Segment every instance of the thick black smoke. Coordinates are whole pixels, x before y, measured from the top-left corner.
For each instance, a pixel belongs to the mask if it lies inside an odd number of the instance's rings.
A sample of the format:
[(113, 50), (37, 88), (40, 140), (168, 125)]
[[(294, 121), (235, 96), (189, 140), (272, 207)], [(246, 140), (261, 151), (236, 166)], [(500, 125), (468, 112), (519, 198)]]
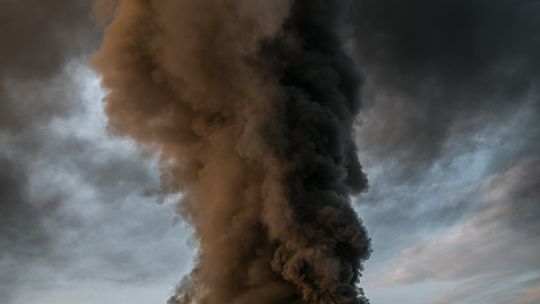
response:
[[(349, 203), (349, 195), (367, 189), (367, 180), (358, 161), (355, 145), (351, 137), (352, 123), (360, 107), (358, 94), (359, 76), (351, 59), (344, 53), (342, 44), (335, 30), (343, 24), (344, 10), (350, 2), (344, 1), (295, 1), (291, 9), (291, 15), (284, 25), (284, 37), (274, 45), (281, 56), (280, 84), (286, 94), (285, 107), (285, 135), (287, 139), (281, 157), (293, 164), (286, 182), (291, 207), (308, 243), (329, 245), (328, 249), (340, 257), (337, 283), (331, 287), (317, 285), (317, 266), (306, 261), (300, 261), (305, 265), (296, 267), (299, 271), (290, 278), (303, 284), (313, 282), (313, 297), (305, 299), (311, 303), (364, 303), (363, 293), (355, 285), (359, 278), (362, 261), (369, 257), (369, 241), (363, 229)], [(274, 260), (273, 269), (281, 271), (289, 262), (295, 250), (309, 250), (309, 248), (289, 248), (282, 246), (278, 250), (282, 260)], [(292, 39), (298, 44), (291, 46), (286, 44)]]

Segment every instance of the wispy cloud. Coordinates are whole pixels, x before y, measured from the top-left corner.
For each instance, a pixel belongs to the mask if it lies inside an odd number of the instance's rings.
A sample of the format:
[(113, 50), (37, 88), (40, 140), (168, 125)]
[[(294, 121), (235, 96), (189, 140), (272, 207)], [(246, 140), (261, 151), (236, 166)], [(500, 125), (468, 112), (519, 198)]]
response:
[[(540, 216), (539, 193), (540, 185), (537, 177), (540, 173), (540, 159), (527, 159), (516, 163), (503, 173), (489, 176), (469, 193), (478, 208), (461, 222), (441, 232), (433, 233), (424, 239), (404, 249), (400, 253), (389, 260), (376, 276), (376, 286), (392, 289), (402, 285), (411, 286), (431, 282), (451, 283), (461, 287), (436, 299), (437, 303), (466, 303), (470, 299), (489, 299), (497, 291), (486, 287), (487, 283), (501, 287), (501, 282), (505, 282), (507, 288), (517, 278), (524, 275), (534, 275), (540, 268), (540, 262), (537, 255), (540, 250), (540, 226), (536, 219)], [(504, 295), (511, 300), (517, 298), (524, 287), (517, 286), (506, 291)]]

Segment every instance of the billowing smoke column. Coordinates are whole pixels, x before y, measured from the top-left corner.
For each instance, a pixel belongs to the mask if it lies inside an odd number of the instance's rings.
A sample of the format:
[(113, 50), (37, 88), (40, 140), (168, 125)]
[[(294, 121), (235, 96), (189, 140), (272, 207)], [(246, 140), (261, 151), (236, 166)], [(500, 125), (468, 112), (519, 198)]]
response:
[(351, 133), (353, 119), (359, 108), (357, 94), (358, 79), (351, 61), (344, 53), (336, 32), (349, 5), (348, 1), (312, 0), (241, 0), (229, 1), (207, 0), (127, 0), (119, 2), (114, 19), (107, 30), (102, 48), (95, 58), (95, 67), (103, 76), (103, 85), (110, 90), (106, 102), (111, 130), (134, 138), (159, 150), (162, 154), (165, 191), (182, 191), (184, 198), (180, 205), (181, 211), (194, 227), (200, 245), (196, 268), (179, 288), (170, 303), (240, 304), (267, 303), (359, 304), (368, 302), (357, 285), (363, 261), (370, 255), (370, 243), (365, 230), (350, 204), (349, 196), (366, 189), (367, 181), (357, 159)]

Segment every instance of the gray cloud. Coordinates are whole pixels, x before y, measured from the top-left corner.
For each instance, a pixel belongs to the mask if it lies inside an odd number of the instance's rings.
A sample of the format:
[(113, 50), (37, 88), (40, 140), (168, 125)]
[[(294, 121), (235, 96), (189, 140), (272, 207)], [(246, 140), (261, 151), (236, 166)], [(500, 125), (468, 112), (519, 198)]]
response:
[(18, 256), (26, 256), (28, 255), (36, 257), (36, 249), (43, 248), (47, 243), (47, 235), (43, 233), (43, 224), (40, 220), (40, 209), (28, 203), (27, 198), (28, 177), (24, 171), (20, 168), (6, 156), (2, 155), (0, 159), (0, 202), (2, 202), (2, 211), (0, 214), (0, 267), (2, 270), (0, 273), (0, 297), (9, 302), (17, 285), (17, 272), (21, 270), (10, 261), (16, 260)]
[[(469, 193), (471, 201), (475, 202), (477, 208), (460, 221), (447, 229), (424, 236), (424, 240), (416, 242), (391, 259), (385, 261), (386, 266), (380, 268), (378, 274), (371, 279), (384, 286), (412, 285), (427, 282), (453, 282), (465, 286), (457, 292), (439, 299), (440, 303), (470, 303), (509, 303), (515, 300), (530, 288), (520, 283), (513, 287), (512, 283), (524, 275), (537, 277), (540, 266), (536, 255), (540, 250), (540, 226), (536, 220), (540, 214), (539, 188), (540, 160), (536, 158), (517, 162), (503, 173), (495, 174), (486, 178)], [(428, 225), (432, 229), (437, 225)], [(492, 286), (485, 286), (488, 281)]]
[[(531, 94), (537, 93), (540, 65), (537, 54), (540, 50), (540, 43), (537, 38), (540, 32), (539, 18), (540, 6), (535, 0), (505, 1), (464, 0), (452, 1), (445, 0), (437, 1), (416, 0), (406, 2), (390, 0), (376, 1), (358, 1), (355, 53), (363, 71), (366, 84), (364, 94), (365, 111), (361, 112), (358, 139), (367, 163), (394, 162), (387, 173), (389, 177), (398, 178), (400, 182), (413, 182), (449, 151), (458, 154), (474, 147), (473, 136), (479, 129), (496, 126), (507, 119), (516, 108), (530, 101)], [(457, 143), (449, 142), (450, 138), (458, 139)], [(539, 96), (533, 95), (536, 105)]]
[(96, 77), (87, 69), (81, 68), (98, 45), (100, 32), (90, 21), (92, 1), (51, 0), (46, 2), (30, 0), (20, 1), (0, 1), (0, 36), (2, 40), (0, 51), (0, 223), (0, 297), (4, 303), (20, 303), (25, 295), (25, 303), (38, 301), (30, 296), (55, 287), (58, 280), (96, 280), (122, 282), (146, 282), (151, 277), (171, 277), (171, 282), (180, 275), (185, 265), (172, 263), (180, 259), (190, 260), (190, 249), (181, 250), (186, 237), (185, 228), (168, 204), (162, 205), (153, 204), (159, 200), (159, 177), (155, 163), (129, 143), (121, 140), (111, 140), (105, 133), (105, 122), (99, 101), (102, 96)]
[[(21, 159), (21, 153), (33, 151), (40, 141), (46, 141), (46, 135), (37, 127), (64, 113), (69, 112), (71, 107), (72, 90), (42, 82), (61, 72), (66, 62), (74, 56), (87, 51), (96, 33), (87, 18), (89, 5), (88, 1), (16, 1), (8, 0), (0, 2), (0, 37), (2, 37), (2, 47), (0, 51), (0, 147), (3, 152), (0, 170), (2, 177), (0, 188), (2, 195), (0, 202), (5, 217), (1, 231), (0, 250), (4, 253), (9, 253), (24, 242), (35, 250), (46, 239), (45, 232), (40, 228), (41, 212), (54, 208), (54, 204), (38, 207), (29, 202), (28, 193), (29, 182), (28, 161)], [(17, 143), (21, 137), (32, 138), (24, 146)], [(39, 234), (41, 242), (25, 241)]]
[[(192, 252), (185, 244), (187, 240), (186, 228), (175, 213), (170, 198), (159, 206), (160, 193), (158, 165), (151, 155), (145, 155), (127, 140), (108, 138), (105, 129), (106, 122), (99, 101), (103, 93), (99, 90), (98, 79), (88, 69), (76, 62), (68, 65), (64, 72), (43, 84), (48, 88), (42, 98), (54, 98), (57, 87), (68, 87), (75, 91), (69, 101), (74, 110), (69, 116), (52, 118), (37, 125), (30, 125), (11, 135), (2, 137), (2, 143), (11, 157), (3, 166), (8, 169), (1, 185), (12, 189), (4, 193), (11, 199), (2, 201), (8, 212), (4, 214), (8, 220), (2, 224), (18, 223), (8, 228), (1, 226), (0, 242), (2, 255), (0, 261), (2, 286), (1, 297), (10, 303), (37, 303), (38, 299), (32, 295), (46, 295), (66, 285), (65, 281), (76, 282), (81, 286), (87, 286), (91, 282), (130, 285), (154, 286), (155, 282), (162, 284), (175, 281), (188, 267)], [(165, 287), (163, 299), (167, 296)], [(120, 285), (117, 290), (125, 290)]]
[[(0, 127), (4, 130), (24, 127), (29, 124), (38, 123), (43, 119), (47, 120), (52, 116), (56, 116), (70, 110), (68, 99), (60, 99), (49, 102), (42, 101), (39, 93), (35, 91), (40, 89), (38, 81), (46, 80), (58, 74), (62, 69), (67, 61), (76, 56), (91, 51), (96, 45), (99, 34), (90, 21), (89, 13), (91, 6), (91, 1), (77, 0), (73, 1), (63, 0), (54, 0), (45, 2), (36, 0), (17, 1), (13, 0), (8, 0), (0, 2), (0, 37), (2, 37), (2, 46), (0, 53)], [(20, 91), (21, 82), (29, 83), (35, 87), (33, 91)]]
[(90, 10), (92, 5), (91, 1), (77, 0), (73, 1), (61, 0), (54, 0), (46, 2), (35, 0), (16, 1), (12, 0), (5, 0), (0, 3), (1, 34), (3, 41), (3, 46), (0, 53), (2, 72), (3, 77), (16, 77), (20, 79), (37, 78), (45, 79), (61, 71), (66, 60), (82, 52), (88, 52), (91, 47), (95, 45), (98, 33), (90, 22)]
[(464, 280), (458, 283), (452, 292), (444, 293), (435, 298), (432, 302), (434, 304), (450, 304), (457, 303), (472, 304), (476, 303), (487, 304), (505, 304), (509, 303), (516, 304), (528, 304), (538, 300), (537, 294), (535, 295), (536, 290), (538, 290), (538, 285), (540, 281), (540, 277), (527, 278), (526, 277), (515, 279), (514, 278), (505, 280), (496, 275), (484, 275), (472, 279)]
[[(376, 1), (357, 1), (355, 39), (352, 50), (362, 68), (364, 81), (363, 102), (364, 108), (358, 120), (357, 133), (360, 159), (365, 166), (371, 185), (369, 192), (358, 199), (360, 210), (373, 238), (374, 250), (373, 260), (367, 266), (367, 281), (386, 271), (388, 261), (406, 247), (423, 246), (419, 239), (434, 237), (484, 211), (485, 203), (476, 194), (487, 176), (501, 176), (519, 164), (527, 163), (540, 152), (540, 105), (537, 85), (540, 67), (537, 55), (540, 49), (538, 18), (540, 7), (537, 1), (429, 1), (419, 0), (403, 2), (390, 0)], [(512, 237), (491, 244), (488, 235), (469, 240), (469, 246), (480, 247), (485, 241), (494, 246), (512, 244), (513, 254), (527, 251), (535, 238), (531, 236), (537, 228), (531, 221), (523, 222), (527, 214), (534, 217), (538, 193), (524, 182), (508, 191), (505, 206), (515, 206), (516, 210), (507, 216), (493, 219), (484, 225), (512, 231)], [(491, 261), (501, 261), (505, 255), (489, 254), (479, 261), (454, 248), (455, 258), (467, 265), (471, 275), (484, 272)], [(421, 247), (410, 256), (410, 269), (421, 278), (425, 248)], [(453, 277), (444, 269), (424, 272), (423, 278), (429, 282), (436, 282)], [(538, 267), (531, 259), (513, 260), (505, 265), (517, 271)], [(526, 177), (530, 184), (538, 184), (540, 173), (530, 170)], [(511, 222), (519, 222), (522, 226), (513, 230), (509, 227)], [(452, 261), (437, 260), (430, 264), (446, 265)], [(462, 263), (456, 263), (455, 270), (460, 271)], [(523, 197), (533, 197), (522, 205)]]

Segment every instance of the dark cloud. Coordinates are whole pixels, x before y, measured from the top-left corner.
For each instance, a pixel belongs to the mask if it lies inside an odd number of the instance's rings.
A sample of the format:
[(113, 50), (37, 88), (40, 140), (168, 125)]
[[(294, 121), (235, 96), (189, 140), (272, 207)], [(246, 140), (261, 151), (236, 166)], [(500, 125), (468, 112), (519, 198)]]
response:
[[(56, 108), (56, 102), (71, 106), (77, 103), (71, 99), (74, 88), (73, 83), (69, 90), (63, 87), (64, 83), (56, 79), (45, 79), (39, 82), (33, 81), (12, 83), (5, 94), (1, 96), (0, 111), (7, 110), (0, 115), (8, 115), (10, 119), (2, 120), (0, 131), (0, 150), (2, 154), (0, 165), (1, 178), (0, 185), (2, 196), (0, 203), (2, 210), (2, 225), (0, 231), (0, 249), (5, 257), (9, 255), (18, 259), (25, 260), (42, 256), (48, 252), (50, 237), (47, 230), (43, 227), (43, 220), (48, 216), (54, 213), (63, 194), (58, 191), (61, 187), (49, 190), (38, 197), (32, 197), (31, 192), (33, 175), (31, 169), (32, 164), (39, 161), (44, 146), (57, 144), (57, 138), (49, 132), (48, 126), (55, 116), (48, 111)], [(14, 81), (4, 74), (0, 86)]]
[[(66, 62), (75, 57), (93, 50), (97, 44), (99, 33), (90, 20), (91, 1), (79, 0), (72, 1), (64, 0), (54, 0), (45, 2), (37, 0), (18, 1), (14, 0), (0, 1), (0, 36), (2, 40), (2, 48), (0, 48), (0, 129), (22, 128), (31, 123), (38, 123), (41, 119), (48, 120), (51, 116), (60, 115), (69, 110), (69, 99), (59, 99), (49, 103), (43, 102), (41, 96), (45, 92), (37, 92), (40, 81), (49, 79), (61, 72)], [(34, 88), (30, 91), (20, 90), (20, 82), (33, 82)]]
[[(50, 87), (51, 78), (61, 72), (67, 62), (75, 56), (88, 51), (97, 33), (89, 21), (88, 15), (90, 4), (86, 1), (21, 1), (7, 0), (0, 2), (0, 35), (2, 42), (0, 54), (0, 149), (4, 154), (0, 163), (2, 198), (0, 202), (2, 210), (2, 226), (0, 232), (0, 250), (6, 254), (13, 253), (17, 246), (11, 243), (25, 244), (29, 246), (26, 251), (35, 255), (41, 243), (45, 242), (45, 232), (40, 225), (42, 215), (41, 210), (31, 203), (28, 195), (29, 177), (28, 162), (23, 159), (25, 152), (33, 151), (37, 145), (18, 146), (16, 139), (22, 136), (32, 137), (32, 141), (46, 141), (47, 135), (33, 126), (47, 123), (53, 118), (69, 111), (72, 104), (72, 91), (63, 87)], [(36, 236), (41, 242), (35, 241)]]
[(0, 53), (1, 77), (24, 79), (45, 79), (59, 72), (63, 67), (66, 61), (78, 54), (89, 51), (95, 44), (98, 33), (90, 21), (90, 10), (92, 5), (91, 1), (79, 0), (72, 1), (64, 0), (53, 0), (45, 2), (37, 0), (26, 0), (22, 1), (10, 0), (5, 0), (0, 3), (0, 35), (2, 39), (2, 46)]
[[(367, 169), (371, 176), (372, 185), (369, 192), (358, 199), (359, 205), (374, 240), (375, 247), (379, 254), (375, 258), (378, 262), (380, 256), (396, 254), (401, 246), (409, 246), (428, 231), (446, 229), (483, 210), (484, 206), (477, 194), (485, 189), (478, 189), (487, 177), (503, 175), (510, 169), (520, 163), (534, 164), (531, 160), (537, 158), (540, 133), (538, 126), (538, 112), (534, 107), (526, 104), (508, 114), (509, 119), (502, 121), (495, 126), (483, 128), (472, 134), (477, 139), (475, 145), (466, 147), (458, 153), (446, 151), (437, 159), (431, 169), (422, 171), (422, 175), (413, 182), (404, 183), (401, 179), (389, 178), (390, 172), (400, 165), (400, 163), (380, 163)], [(517, 191), (510, 191), (507, 198), (509, 204), (518, 204), (523, 196), (534, 198), (537, 194), (534, 187), (540, 180), (540, 172), (531, 169), (519, 184), (513, 184)], [(536, 229), (531, 222), (522, 224), (521, 231), (528, 234)], [(532, 199), (527, 206), (532, 207), (537, 203)], [(492, 221), (502, 221), (506, 218), (496, 218)], [(459, 141), (454, 141), (454, 145), (459, 146)], [(503, 187), (504, 183), (499, 183), (498, 187)], [(403, 233), (395, 234), (396, 229)]]
[[(155, 275), (158, 267), (161, 275), (179, 267), (145, 262), (151, 254), (166, 262), (179, 257), (171, 253), (176, 247), (157, 253), (152, 252), (164, 238), (183, 238), (177, 217), (169, 211), (170, 206), (157, 207), (154, 203), (159, 199), (159, 180), (154, 163), (128, 143), (108, 139), (104, 132), (104, 118), (99, 116), (101, 95), (96, 77), (87, 69), (81, 68), (98, 45), (100, 32), (91, 22), (92, 1), (79, 0), (25, 1), (0, 0), (0, 35), (2, 42), (0, 49), (0, 210), (0, 298), (3, 303), (17, 302), (22, 293), (29, 296), (28, 290), (36, 290), (52, 282), (52, 273), (79, 279), (98, 277), (104, 280), (143, 280)], [(128, 254), (125, 247), (138, 247)], [(146, 247), (139, 247), (131, 242), (144, 243)], [(123, 213), (123, 219), (114, 218)], [(144, 230), (141, 226), (153, 227)]]
[(21, 256), (39, 257), (39, 251), (47, 248), (48, 235), (42, 230), (44, 229), (39, 208), (29, 203), (27, 195), (28, 189), (28, 180), (27, 173), (7, 156), (2, 153), (0, 156), (0, 199), (2, 212), (0, 214), (0, 267), (2, 270), (0, 273), (0, 297), (9, 303), (17, 284), (18, 272), (23, 268), (12, 266), (10, 261), (16, 260)]
[[(33, 254), (35, 250), (31, 250), (33, 246), (39, 247), (39, 244), (45, 241), (38, 208), (28, 203), (28, 178), (23, 170), (7, 156), (3, 155), (0, 158), (1, 173), (0, 178), (0, 201), (2, 201), (2, 212), (0, 216), (0, 248), (2, 248), (2, 256), (8, 254), (25, 254), (20, 250), (25, 250), (26, 246), (30, 247), (26, 254)], [(23, 230), (24, 234), (20, 235)]]
[[(540, 64), (537, 54), (540, 50), (540, 29), (538, 15), (540, 8), (538, 1), (423, 1), (357, 0), (355, 38), (352, 50), (362, 69), (364, 82), (363, 101), (364, 108), (360, 114), (357, 137), (361, 159), (370, 177), (370, 192), (359, 198), (358, 202), (367, 206), (361, 208), (374, 240), (375, 260), (371, 267), (384, 268), (385, 259), (397, 254), (401, 248), (411, 246), (431, 231), (442, 231), (470, 218), (485, 207), (476, 194), (478, 183), (487, 176), (502, 175), (517, 163), (533, 158), (540, 153), (540, 107), (538, 87)], [(518, 203), (520, 195), (536, 196), (533, 188), (529, 187), (523, 191), (511, 191), (508, 204)], [(537, 228), (530, 222), (524, 224), (516, 231), (528, 235)], [(532, 239), (523, 236), (512, 245), (523, 250)], [(531, 171), (526, 178), (533, 184), (540, 180), (540, 174)], [(505, 217), (492, 219), (493, 223), (510, 220)], [(430, 280), (437, 280), (435, 274), (429, 273)], [(527, 206), (532, 207), (536, 204), (533, 199)], [(403, 233), (395, 234), (396, 229)]]
[[(479, 129), (495, 126), (508, 119), (508, 115), (518, 107), (533, 99), (538, 100), (537, 90), (540, 68), (540, 61), (537, 55), (540, 51), (540, 22), (537, 17), (540, 12), (540, 4), (533, 0), (506, 1), (464, 0), (447, 0), (433, 1), (423, 0), (405, 1), (383, 0), (377, 1), (357, 1), (355, 42), (354, 51), (363, 71), (366, 84), (364, 94), (365, 111), (361, 113), (358, 139), (362, 150), (377, 162), (396, 163), (388, 173), (390, 177), (399, 177), (402, 182), (409, 182), (437, 162), (443, 154), (452, 151), (459, 153), (474, 145), (472, 137)], [(450, 138), (460, 138), (455, 146), (450, 142)]]

